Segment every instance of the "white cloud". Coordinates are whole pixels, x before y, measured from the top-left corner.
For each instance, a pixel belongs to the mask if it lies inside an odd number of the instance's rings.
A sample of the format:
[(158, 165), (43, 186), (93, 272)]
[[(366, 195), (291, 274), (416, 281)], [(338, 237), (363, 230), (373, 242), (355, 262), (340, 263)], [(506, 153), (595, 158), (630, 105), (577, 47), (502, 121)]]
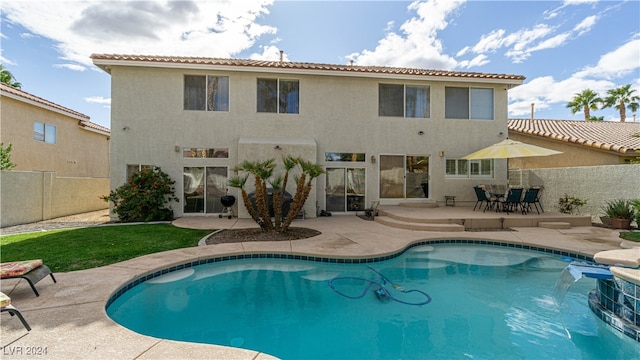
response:
[(458, 63), (458, 67), (462, 68), (466, 68), (477, 67), (485, 65), (490, 62), (490, 61), (486, 55), (482, 54), (481, 54), (470, 60), (465, 60), (461, 61)]
[[(588, 88), (605, 97), (606, 91), (626, 84), (614, 82), (615, 80), (630, 74), (640, 68), (640, 38), (640, 34), (635, 34), (633, 39), (610, 52), (602, 55), (597, 64), (575, 72), (565, 79), (557, 80), (550, 76), (539, 77), (531, 80), (524, 84), (509, 91), (509, 116), (515, 116), (530, 115), (530, 103), (535, 103), (536, 109), (541, 110), (559, 106), (565, 108), (567, 103), (578, 93)], [(632, 87), (640, 91), (640, 78), (636, 77), (632, 82)], [(566, 109), (567, 118), (572, 115), (569, 109)], [(617, 114), (609, 117), (618, 121)]]
[(581, 35), (591, 30), (591, 29), (596, 23), (598, 19), (598, 16), (594, 15), (586, 17), (582, 22), (581, 22), (574, 27), (573, 31), (578, 32), (578, 35)]
[(448, 69), (454, 68), (457, 64), (455, 59), (443, 53), (443, 47), (437, 36), (438, 32), (446, 28), (448, 24), (447, 18), (453, 12), (465, 1), (459, 0), (430, 0), (425, 2), (415, 1), (408, 6), (408, 10), (415, 11), (416, 15), (403, 23), (400, 27), (401, 33), (390, 32), (382, 39), (378, 43), (374, 50), (365, 50), (345, 56), (360, 65), (380, 65)]
[[(563, 107), (577, 94), (588, 87), (603, 96), (607, 90), (617, 86), (609, 80), (585, 79), (574, 75), (566, 79), (558, 81), (551, 76), (538, 77), (520, 86), (516, 87), (509, 91), (509, 115), (512, 116), (530, 115), (530, 104), (535, 102), (535, 108), (539, 110), (551, 108), (555, 104), (559, 104)], [(571, 113), (568, 109), (566, 113)]]
[(111, 98), (105, 98), (101, 96), (92, 96), (94, 97), (90, 97), (84, 98), (85, 101), (89, 103), (93, 103), (110, 105), (111, 103)]
[(63, 68), (68, 69), (74, 71), (79, 71), (81, 72), (86, 70), (87, 69), (85, 66), (76, 64), (54, 64), (53, 66), (56, 68)]
[(229, 57), (252, 47), (261, 35), (276, 33), (276, 28), (258, 24), (261, 16), (268, 13), (268, 7), (274, 0), (229, 1), (225, 0), (202, 0), (158, 2), (154, 1), (49, 1), (45, 7), (40, 1), (4, 0), (2, 6), (3, 16), (11, 23), (18, 23), (27, 29), (30, 33), (53, 40), (56, 48), (61, 54), (60, 58), (68, 62), (86, 66), (92, 66), (90, 55), (94, 53), (114, 53), (133, 54)]
[(636, 38), (631, 40), (609, 53), (602, 55), (596, 65), (585, 69), (577, 73), (577, 76), (584, 77), (592, 77), (601, 78), (620, 77), (636, 71), (640, 68), (640, 62), (637, 60), (640, 59), (640, 39)]
[[(262, 53), (254, 53), (250, 55), (250, 59), (256, 60), (260, 60), (277, 61), (280, 59), (280, 49), (275, 46), (270, 45), (268, 46), (261, 46), (262, 50)], [(287, 54), (283, 52), (283, 61), (289, 61)]]

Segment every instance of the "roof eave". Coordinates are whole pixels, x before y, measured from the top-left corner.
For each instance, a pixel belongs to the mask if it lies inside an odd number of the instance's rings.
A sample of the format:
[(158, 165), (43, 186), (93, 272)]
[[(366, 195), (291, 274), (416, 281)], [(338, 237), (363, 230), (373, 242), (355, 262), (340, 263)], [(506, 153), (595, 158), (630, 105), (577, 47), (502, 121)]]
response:
[(487, 76), (472, 76), (463, 74), (454, 76), (448, 75), (403, 74), (382, 72), (355, 70), (345, 70), (317, 69), (282, 67), (274, 67), (243, 65), (214, 64), (159, 61), (146, 60), (142, 61), (138, 60), (129, 60), (93, 58), (93, 63), (111, 75), (112, 66), (147, 67), (215, 71), (252, 72), (278, 74), (300, 74), (326, 76), (328, 75), (333, 76), (393, 79), (448, 82), (465, 82), (501, 84), (508, 85), (508, 89), (523, 84), (525, 78), (522, 76), (513, 76), (504, 74), (487, 74)]

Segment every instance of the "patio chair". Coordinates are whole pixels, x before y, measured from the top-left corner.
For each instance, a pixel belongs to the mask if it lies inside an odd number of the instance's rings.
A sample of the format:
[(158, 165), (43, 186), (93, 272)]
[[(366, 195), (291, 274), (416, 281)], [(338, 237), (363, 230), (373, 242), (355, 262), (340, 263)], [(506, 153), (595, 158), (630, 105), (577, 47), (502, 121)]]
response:
[(37, 283), (48, 275), (49, 275), (55, 284), (57, 282), (49, 267), (42, 263), (42, 259), (35, 260), (19, 261), (0, 264), (0, 279), (4, 279), (21, 278), (27, 280), (36, 296), (40, 296), (37, 290), (34, 285)]
[(367, 208), (364, 209), (365, 217), (368, 218), (374, 219), (378, 214), (378, 212), (379, 200), (377, 200), (372, 202), (371, 207)]
[[(532, 210), (531, 204), (536, 208), (537, 214), (540, 214), (541, 209), (544, 214), (544, 211), (540, 202), (541, 189), (538, 187), (533, 187), (528, 189), (527, 190), (523, 198), (521, 206), (524, 212), (531, 212)], [(540, 209), (537, 208), (540, 204)]]
[(477, 198), (477, 202), (474, 206), (473, 211), (475, 211), (478, 206), (479, 203), (480, 205), (481, 206), (477, 209), (482, 209), (483, 204), (486, 203), (486, 205), (484, 211), (485, 211), (490, 208), (492, 208), (494, 204), (494, 200), (488, 192), (483, 187), (479, 186), (474, 186), (474, 190)]
[(8, 312), (12, 316), (17, 316), (27, 330), (28, 332), (31, 328), (19, 310), (14, 307), (11, 303), (11, 298), (4, 293), (0, 292), (0, 312)]
[(518, 210), (518, 206), (524, 215), (521, 199), (522, 199), (523, 188), (513, 188), (509, 190), (506, 198), (500, 201), (501, 209), (503, 212), (510, 213)]

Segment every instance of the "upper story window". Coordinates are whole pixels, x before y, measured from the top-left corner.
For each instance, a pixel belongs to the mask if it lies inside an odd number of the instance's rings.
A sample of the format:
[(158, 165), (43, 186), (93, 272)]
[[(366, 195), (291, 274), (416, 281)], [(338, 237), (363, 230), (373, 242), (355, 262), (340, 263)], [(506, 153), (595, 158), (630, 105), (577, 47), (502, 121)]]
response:
[(388, 116), (418, 118), (430, 118), (430, 86), (410, 85), (386, 84), (379, 84), (379, 116)]
[(259, 78), (257, 81), (257, 112), (282, 113), (299, 114), (299, 80), (269, 79), (263, 79)]
[(491, 159), (474, 160), (456, 159), (446, 159), (445, 166), (446, 177), (457, 177), (461, 178), (478, 177), (483, 177), (485, 178), (493, 176), (493, 160)]
[(208, 76), (184, 75), (184, 110), (217, 111), (229, 111), (229, 77), (225, 76)]
[(34, 141), (44, 142), (50, 144), (56, 144), (57, 140), (56, 139), (56, 125), (47, 124), (39, 122), (34, 122)]
[(445, 118), (456, 119), (467, 119), (490, 120), (494, 120), (494, 98), (493, 89), (489, 88), (446, 87), (445, 88)]

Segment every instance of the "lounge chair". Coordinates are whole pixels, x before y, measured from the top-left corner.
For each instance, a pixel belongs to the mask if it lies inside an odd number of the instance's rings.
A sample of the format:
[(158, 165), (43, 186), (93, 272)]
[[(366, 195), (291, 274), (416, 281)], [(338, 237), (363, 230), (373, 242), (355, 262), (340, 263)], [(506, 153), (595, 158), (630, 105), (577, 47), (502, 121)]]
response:
[(55, 284), (57, 282), (52, 272), (47, 266), (43, 264), (42, 259), (38, 259), (36, 260), (19, 261), (0, 264), (0, 279), (4, 279), (21, 278), (27, 280), (36, 296), (40, 295), (35, 287), (36, 282), (37, 283), (48, 275), (49, 275)]
[[(541, 209), (544, 214), (544, 211), (540, 202), (541, 189), (537, 187), (533, 187), (526, 190), (521, 206), (524, 212), (532, 212), (532, 203), (536, 209), (537, 213), (540, 214)], [(540, 204), (540, 209), (537, 208)]]
[(28, 332), (31, 328), (19, 310), (16, 309), (11, 303), (11, 298), (4, 293), (0, 292), (0, 312), (8, 312), (12, 316), (17, 316), (27, 330)]

